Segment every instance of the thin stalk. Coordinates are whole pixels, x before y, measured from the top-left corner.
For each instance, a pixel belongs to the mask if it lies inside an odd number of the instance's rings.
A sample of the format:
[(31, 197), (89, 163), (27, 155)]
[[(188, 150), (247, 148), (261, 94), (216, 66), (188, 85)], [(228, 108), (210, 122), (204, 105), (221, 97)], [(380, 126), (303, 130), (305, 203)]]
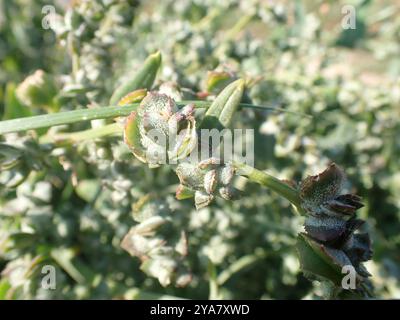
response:
[(238, 174), (248, 178), (251, 181), (259, 184), (268, 188), (282, 196), (288, 200), (296, 207), (300, 210), (300, 200), (298, 192), (294, 188), (290, 186), (286, 183), (264, 172), (254, 168), (245, 164), (235, 162), (234, 165), (238, 170)]
[(4, 121), (0, 122), (0, 134), (23, 131), (26, 130), (50, 127), (54, 126), (74, 123), (82, 121), (88, 121), (98, 119), (112, 118), (120, 116), (128, 116), (138, 105), (138, 103), (121, 107), (108, 107), (85, 109), (41, 115), (31, 117), (27, 117)]
[(240, 32), (248, 25), (255, 16), (255, 14), (247, 14), (249, 15), (242, 16), (233, 27), (229, 30), (225, 36), (225, 41), (231, 40), (235, 39)]
[(217, 300), (219, 297), (219, 288), (217, 278), (217, 274), (216, 267), (210, 259), (208, 262), (209, 287), (209, 300)]
[(260, 260), (266, 258), (267, 254), (263, 249), (261, 252), (257, 252), (253, 254), (247, 255), (240, 258), (229, 266), (223, 271), (221, 272), (217, 278), (217, 282), (219, 286), (223, 285), (234, 275)]
[(91, 139), (101, 138), (102, 137), (120, 133), (122, 134), (124, 128), (120, 124), (116, 123), (111, 124), (100, 127), (94, 128), (82, 131), (69, 133), (57, 133), (53, 135), (46, 135), (40, 138), (39, 142), (45, 144), (45, 143), (68, 144), (72, 144)]
[[(98, 119), (114, 118), (128, 115), (138, 107), (139, 103), (136, 103), (124, 106), (114, 106), (76, 110), (35, 116), (31, 117), (26, 117), (3, 121), (0, 122), (0, 134), (43, 128), (74, 123), (82, 121), (88, 121)], [(284, 109), (274, 107), (262, 106), (244, 103), (240, 103), (240, 108), (250, 108), (254, 109), (290, 112)], [(193, 103), (196, 108), (208, 108), (212, 102), (208, 101), (183, 101), (176, 104), (180, 107)], [(309, 115), (299, 114), (300, 115), (310, 117)]]

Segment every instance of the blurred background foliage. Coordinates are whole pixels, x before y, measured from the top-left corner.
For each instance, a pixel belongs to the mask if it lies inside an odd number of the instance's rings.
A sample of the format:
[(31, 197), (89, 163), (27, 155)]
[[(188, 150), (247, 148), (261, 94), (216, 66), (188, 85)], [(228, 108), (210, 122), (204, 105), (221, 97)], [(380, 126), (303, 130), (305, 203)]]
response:
[[(128, 71), (136, 69), (150, 53), (160, 49), (163, 55), (163, 65), (155, 86), (184, 98), (207, 90), (208, 71), (223, 71), (234, 77), (245, 77), (250, 85), (247, 94), (253, 103), (287, 109), (292, 112), (243, 110), (236, 120), (234, 127), (255, 128), (255, 166), (281, 178), (298, 180), (322, 171), (331, 160), (344, 168), (349, 177), (348, 189), (362, 196), (365, 206), (360, 211), (373, 240), (374, 257), (367, 263), (378, 298), (400, 298), (400, 240), (399, 229), (400, 207), (400, 76), (400, 2), (391, 0), (301, 1), (231, 0), (218, 2), (209, 0), (122, 1), (104, 0), (84, 1), (0, 0), (0, 116), (5, 119), (54, 111), (54, 105), (30, 106), (17, 98), (16, 86), (40, 68), (53, 77), (57, 88), (58, 109), (67, 110), (107, 105), (115, 85), (123, 81)], [(210, 207), (195, 211), (191, 200), (176, 201), (173, 190), (179, 181), (168, 168), (149, 169), (134, 159), (118, 136), (70, 145), (41, 143), (40, 137), (63, 131), (76, 131), (99, 125), (100, 120), (32, 132), (0, 136), (0, 299), (55, 298), (78, 299), (177, 297), (181, 298), (314, 299), (323, 296), (324, 288), (320, 283), (308, 281), (301, 273), (294, 246), (303, 221), (293, 213), (287, 202), (266, 190), (242, 180), (240, 188), (246, 191), (240, 201), (228, 202), (220, 199)], [(121, 241), (140, 215), (168, 217), (169, 227), (153, 237), (165, 241), (166, 246), (185, 230), (187, 235), (188, 253), (182, 262), (191, 272), (191, 279), (185, 287), (160, 285), (174, 270), (157, 266), (150, 270), (140, 270), (140, 261), (120, 248)], [(353, 5), (356, 10), (356, 29), (344, 30), (341, 25), (343, 5)], [(56, 267), (56, 290), (46, 290), (41, 287), (43, 265)], [(43, 28), (43, 6), (53, 4), (58, 15), (51, 29)]]

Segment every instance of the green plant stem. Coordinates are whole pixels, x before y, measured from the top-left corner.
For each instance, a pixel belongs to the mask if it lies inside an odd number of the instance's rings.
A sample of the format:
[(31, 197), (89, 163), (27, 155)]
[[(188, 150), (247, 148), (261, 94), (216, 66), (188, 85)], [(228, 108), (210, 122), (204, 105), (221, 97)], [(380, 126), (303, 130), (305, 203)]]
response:
[[(139, 103), (135, 103), (124, 106), (112, 106), (106, 107), (85, 109), (48, 114), (2, 121), (0, 123), (0, 134), (23, 131), (32, 129), (36, 129), (74, 123), (82, 121), (88, 121), (98, 119), (114, 118), (128, 115), (138, 107)], [(244, 103), (240, 103), (240, 108), (250, 108), (264, 110), (268, 110), (290, 112), (290, 111), (272, 106), (262, 106)], [(212, 102), (208, 101), (184, 101), (176, 103), (181, 107), (187, 104), (193, 103), (196, 108), (208, 108)], [(308, 117), (310, 115), (302, 115)]]
[(286, 183), (264, 172), (242, 163), (233, 162), (238, 171), (238, 174), (248, 178), (251, 181), (259, 184), (268, 188), (282, 196), (288, 200), (301, 212), (300, 203), (300, 199), (297, 190), (290, 186)]
[(85, 109), (41, 115), (37, 116), (14, 119), (0, 122), (0, 134), (15, 132), (33, 129), (43, 128), (73, 123), (83, 121), (88, 121), (98, 119), (110, 118), (129, 115), (139, 104), (133, 104), (122, 107), (108, 107)]
[(245, 269), (256, 262), (266, 257), (267, 253), (263, 250), (259, 251), (258, 253), (258, 251), (253, 254), (247, 255), (240, 258), (229, 266), (223, 271), (221, 272), (217, 278), (217, 282), (219, 286), (221, 286), (225, 284), (232, 276)]
[(57, 133), (53, 135), (48, 134), (40, 138), (39, 142), (45, 144), (45, 143), (68, 144), (72, 144), (91, 139), (94, 139), (115, 134), (122, 134), (123, 130), (123, 126), (118, 123), (111, 124), (100, 127), (77, 132), (67, 133)]
[(208, 262), (209, 287), (209, 300), (215, 300), (219, 298), (219, 288), (217, 278), (217, 272), (216, 267), (210, 259)]
[(237, 36), (252, 20), (255, 16), (255, 14), (249, 14), (241, 17), (233, 27), (229, 30), (225, 36), (225, 41), (229, 41), (234, 40)]

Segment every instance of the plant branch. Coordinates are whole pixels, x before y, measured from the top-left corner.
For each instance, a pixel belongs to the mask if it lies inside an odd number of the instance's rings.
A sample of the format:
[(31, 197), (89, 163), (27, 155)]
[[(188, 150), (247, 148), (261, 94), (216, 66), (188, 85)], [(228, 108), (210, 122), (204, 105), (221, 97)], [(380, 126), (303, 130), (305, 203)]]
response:
[(263, 250), (259, 251), (256, 251), (255, 253), (241, 257), (229, 266), (223, 271), (218, 275), (217, 280), (218, 285), (221, 286), (223, 285), (234, 275), (260, 260), (265, 258), (268, 254)]
[[(114, 106), (76, 110), (35, 116), (31, 117), (26, 117), (3, 121), (0, 122), (0, 134), (23, 131), (32, 129), (36, 129), (74, 123), (82, 121), (88, 121), (98, 119), (114, 118), (128, 115), (138, 107), (139, 103), (136, 103), (124, 106)], [(240, 103), (240, 108), (250, 108), (254, 109), (290, 112), (284, 109), (271, 106), (262, 106), (244, 103)], [(208, 108), (212, 102), (208, 101), (184, 101), (176, 103), (181, 107), (187, 104), (193, 103), (198, 108)], [(299, 115), (310, 117), (310, 115), (299, 114)]]
[(210, 259), (208, 262), (209, 287), (209, 300), (215, 300), (219, 299), (219, 287), (217, 279), (217, 274), (216, 267)]
[(118, 123), (114, 123), (107, 125), (82, 131), (69, 133), (62, 133), (48, 134), (40, 138), (39, 142), (44, 144), (45, 143), (68, 144), (72, 144), (91, 139), (101, 138), (102, 137), (120, 133), (121, 135), (123, 131), (123, 126)]
[(238, 169), (238, 174), (248, 178), (251, 181), (259, 184), (268, 188), (282, 196), (288, 200), (301, 212), (299, 195), (296, 189), (295, 189), (286, 183), (264, 172), (242, 163), (234, 162), (234, 166)]

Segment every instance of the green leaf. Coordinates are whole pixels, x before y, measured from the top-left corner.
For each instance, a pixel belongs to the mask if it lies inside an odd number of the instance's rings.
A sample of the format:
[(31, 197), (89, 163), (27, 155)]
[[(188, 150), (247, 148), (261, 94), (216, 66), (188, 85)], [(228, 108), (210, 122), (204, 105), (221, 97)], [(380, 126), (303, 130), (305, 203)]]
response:
[(138, 158), (141, 162), (146, 162), (146, 150), (142, 146), (140, 133), (139, 126), (138, 116), (137, 112), (132, 112), (126, 120), (124, 131), (124, 140), (131, 150), (137, 159)]
[(58, 111), (60, 106), (57, 100), (57, 95), (58, 89), (54, 77), (39, 69), (32, 74), (25, 78), (23, 82), (20, 83), (16, 89), (16, 95), (19, 100), (30, 108), (36, 108), (45, 110), (50, 112), (54, 112)]
[(206, 83), (206, 88), (207, 92), (214, 93), (218, 93), (232, 81), (233, 81), (232, 77), (228, 72), (224, 72), (212, 71), (208, 73)]
[(0, 300), (7, 300), (9, 297), (7, 295), (8, 290), (12, 287), (11, 286), (7, 279), (1, 279), (0, 282)]
[(158, 70), (161, 64), (161, 53), (158, 51), (148, 57), (141, 68), (137, 72), (135, 69), (134, 73), (129, 76), (120, 86), (116, 88), (110, 99), (110, 105), (117, 105), (118, 101), (129, 93), (135, 90), (140, 89), (151, 89), (156, 76)]
[(98, 193), (100, 189), (100, 185), (98, 180), (92, 179), (93, 180), (86, 179), (88, 180), (81, 180), (78, 184), (76, 188), (76, 192), (80, 198), (84, 199), (86, 202), (90, 202), (94, 201), (96, 196)]
[(203, 120), (200, 127), (206, 129), (214, 129), (212, 128), (220, 129), (227, 128), (231, 122), (234, 115), (239, 105), (243, 95), (245, 86), (245, 82), (242, 78), (232, 83), (227, 86), (216, 98), (207, 111)]
[(93, 272), (85, 265), (77, 259), (75, 250), (70, 248), (56, 248), (51, 251), (51, 256), (64, 271), (73, 279), (80, 284), (91, 284), (94, 278)]
[(181, 200), (187, 199), (189, 198), (193, 198), (195, 193), (193, 190), (183, 185), (179, 185), (177, 190), (176, 191), (176, 199)]
[(338, 265), (338, 263), (334, 262), (330, 256), (328, 256), (323, 245), (311, 240), (308, 236), (304, 234), (300, 234), (296, 243), (296, 247), (299, 257), (301, 268), (306, 277), (315, 278), (321, 280), (329, 280), (334, 284), (340, 286), (343, 276), (341, 272), (341, 266)]
[(30, 116), (31, 112), (29, 108), (21, 103), (20, 102), (17, 98), (15, 93), (16, 87), (17, 86), (13, 83), (8, 83), (6, 87), (5, 98), (5, 108), (2, 120), (6, 120)]
[(127, 105), (138, 102), (141, 102), (147, 94), (147, 89), (138, 89), (129, 93), (119, 100), (118, 105), (121, 106)]

